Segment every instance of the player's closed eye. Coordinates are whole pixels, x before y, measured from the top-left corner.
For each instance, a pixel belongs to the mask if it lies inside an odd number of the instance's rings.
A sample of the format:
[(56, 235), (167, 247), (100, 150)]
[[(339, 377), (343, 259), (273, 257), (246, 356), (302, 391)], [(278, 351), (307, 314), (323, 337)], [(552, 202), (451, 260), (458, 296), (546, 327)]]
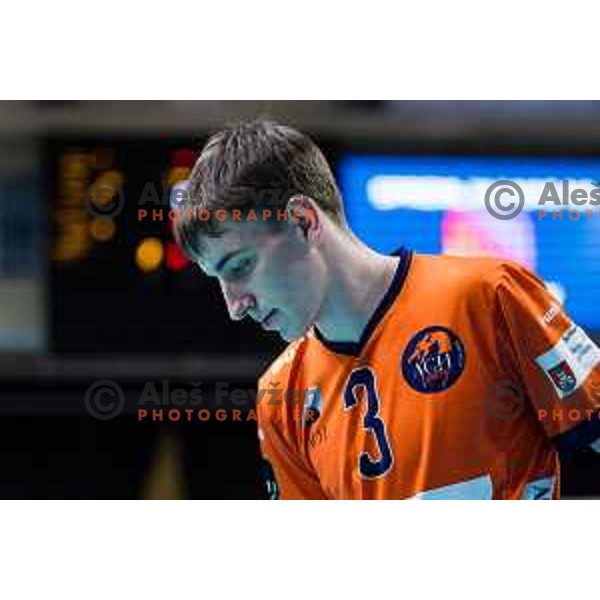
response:
[(228, 274), (230, 278), (240, 278), (245, 276), (250, 273), (253, 261), (250, 257), (244, 257), (238, 261), (233, 267), (229, 269)]

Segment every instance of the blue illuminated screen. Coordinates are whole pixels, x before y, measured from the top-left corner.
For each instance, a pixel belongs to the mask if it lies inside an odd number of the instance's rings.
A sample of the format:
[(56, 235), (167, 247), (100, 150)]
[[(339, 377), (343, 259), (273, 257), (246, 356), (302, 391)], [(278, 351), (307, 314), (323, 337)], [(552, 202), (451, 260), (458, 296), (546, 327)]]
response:
[[(338, 163), (338, 179), (344, 199), (346, 214), (351, 228), (368, 245), (381, 252), (388, 253), (403, 245), (422, 253), (501, 256), (517, 260), (537, 273), (565, 305), (572, 318), (590, 331), (600, 332), (600, 205), (594, 202), (589, 192), (600, 184), (600, 159), (596, 158), (474, 157), (354, 155), (343, 156)], [(487, 212), (484, 197), (493, 182), (507, 180), (517, 183), (524, 192), (524, 209), (512, 219), (497, 219)], [(582, 189), (590, 200), (584, 205), (574, 205), (571, 200), (574, 189)], [(513, 194), (498, 198), (502, 207), (509, 206)]]

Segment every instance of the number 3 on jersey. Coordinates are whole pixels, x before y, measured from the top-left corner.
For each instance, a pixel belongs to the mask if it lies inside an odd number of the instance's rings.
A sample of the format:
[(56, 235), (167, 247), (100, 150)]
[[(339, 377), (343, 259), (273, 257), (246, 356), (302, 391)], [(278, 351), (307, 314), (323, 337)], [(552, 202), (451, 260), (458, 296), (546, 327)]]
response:
[(359, 460), (359, 471), (362, 477), (371, 479), (383, 476), (390, 470), (393, 461), (392, 452), (385, 431), (385, 424), (379, 416), (379, 400), (375, 383), (375, 377), (370, 368), (364, 367), (352, 372), (349, 379), (344, 392), (344, 406), (346, 410), (355, 408), (360, 400), (356, 395), (358, 387), (362, 387), (366, 390), (367, 408), (363, 422), (363, 427), (374, 435), (379, 452), (379, 458), (375, 460), (366, 452), (361, 452)]

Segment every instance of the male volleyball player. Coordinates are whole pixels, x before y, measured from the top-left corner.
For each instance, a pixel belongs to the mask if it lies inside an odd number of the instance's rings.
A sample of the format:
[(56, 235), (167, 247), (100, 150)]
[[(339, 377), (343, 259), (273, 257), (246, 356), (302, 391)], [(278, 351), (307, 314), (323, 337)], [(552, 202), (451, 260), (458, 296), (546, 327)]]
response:
[(479, 498), (550, 499), (559, 496), (559, 454), (595, 444), (600, 436), (600, 350), (569, 317), (537, 277), (513, 262), (498, 259), (419, 255), (402, 248), (395, 256), (380, 255), (361, 243), (346, 225), (340, 194), (325, 158), (310, 138), (290, 128), (261, 119), (229, 127), (212, 136), (199, 156), (186, 187), (190, 194), (181, 209), (205, 210), (203, 218), (180, 218), (175, 231), (180, 244), (205, 273), (218, 278), (232, 319), (252, 318), (265, 329), (277, 331), (290, 345), (260, 379), (257, 411), (262, 455), (263, 496), (274, 498), (334, 499)]

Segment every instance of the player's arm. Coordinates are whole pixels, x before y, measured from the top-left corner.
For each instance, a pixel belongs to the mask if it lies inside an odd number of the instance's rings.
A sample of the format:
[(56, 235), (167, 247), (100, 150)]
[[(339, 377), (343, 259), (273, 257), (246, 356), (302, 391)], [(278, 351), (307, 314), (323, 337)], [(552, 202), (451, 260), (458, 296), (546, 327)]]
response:
[(279, 410), (270, 410), (269, 406), (260, 403), (257, 408), (258, 420), (258, 431), (261, 454), (261, 458), (259, 466), (259, 496), (263, 499), (328, 499), (321, 487), (316, 474), (301, 451), (294, 441), (292, 431), (285, 425), (285, 418)]
[(502, 263), (494, 277), (494, 312), (498, 319), (498, 329), (505, 343), (506, 353), (547, 434), (552, 438), (563, 457), (588, 446), (600, 452), (600, 350), (584, 331), (571, 320), (562, 307), (538, 277), (515, 263)]

